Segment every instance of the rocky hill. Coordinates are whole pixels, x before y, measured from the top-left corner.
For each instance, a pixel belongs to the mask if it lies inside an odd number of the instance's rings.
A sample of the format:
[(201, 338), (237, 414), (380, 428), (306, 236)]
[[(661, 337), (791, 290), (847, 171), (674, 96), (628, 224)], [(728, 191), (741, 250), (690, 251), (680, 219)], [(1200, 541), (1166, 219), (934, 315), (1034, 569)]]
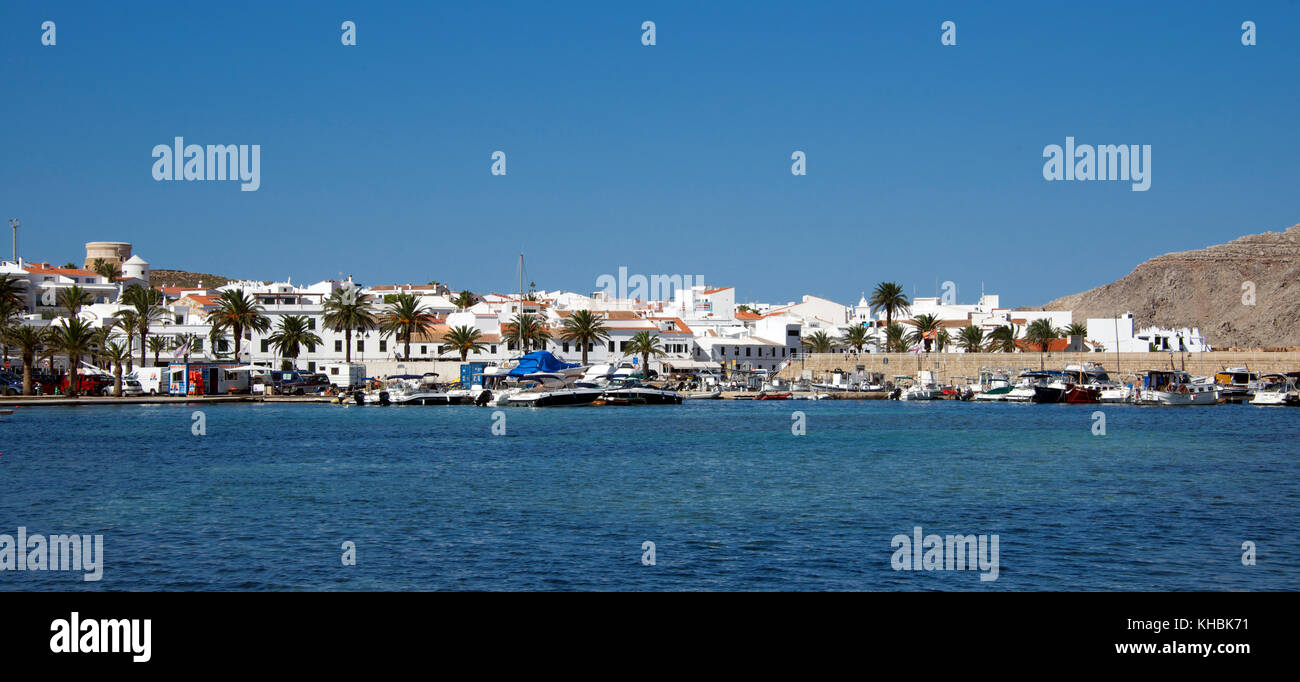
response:
[[(1229, 243), (1194, 251), (1170, 253), (1144, 262), (1121, 280), (1080, 293), (1060, 298), (1043, 307), (1047, 310), (1073, 310), (1075, 321), (1132, 311), (1138, 326), (1199, 327), (1214, 348), (1268, 348), (1300, 346), (1300, 224), (1283, 231), (1244, 236)], [(1248, 305), (1253, 284), (1254, 305)]]
[(150, 282), (153, 286), (180, 287), (197, 287), (212, 288), (225, 285), (229, 280), (225, 277), (204, 273), (195, 273), (179, 270), (157, 269), (150, 269)]

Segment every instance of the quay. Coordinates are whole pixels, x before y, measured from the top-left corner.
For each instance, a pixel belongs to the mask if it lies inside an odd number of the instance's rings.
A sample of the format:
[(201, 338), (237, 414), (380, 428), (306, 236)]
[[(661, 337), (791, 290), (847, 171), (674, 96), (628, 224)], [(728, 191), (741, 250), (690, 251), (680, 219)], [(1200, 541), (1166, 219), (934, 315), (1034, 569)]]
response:
[[(214, 396), (130, 396), (121, 398), (97, 396), (70, 397), (62, 396), (8, 396), (0, 399), (0, 407), (13, 408), (44, 406), (176, 404), (251, 403), (332, 403), (336, 398), (329, 396), (272, 396), (250, 395), (216, 395)], [(13, 413), (11, 408), (4, 413)]]

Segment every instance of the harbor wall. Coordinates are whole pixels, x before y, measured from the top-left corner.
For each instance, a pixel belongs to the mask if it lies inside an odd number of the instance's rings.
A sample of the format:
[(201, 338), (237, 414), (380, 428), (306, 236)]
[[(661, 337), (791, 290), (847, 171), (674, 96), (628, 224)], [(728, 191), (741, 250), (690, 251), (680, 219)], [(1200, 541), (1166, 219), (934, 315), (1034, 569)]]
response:
[[(794, 360), (780, 372), (780, 377), (797, 379), (810, 370), (814, 380), (822, 380), (837, 368), (852, 373), (860, 366), (867, 372), (882, 372), (888, 379), (900, 375), (914, 376), (919, 368), (934, 371), (938, 382), (964, 384), (962, 377), (969, 377), (976, 383), (981, 367), (998, 368), (1013, 371), (1040, 368), (1040, 354), (1033, 352), (1017, 353), (930, 353), (926, 354), (876, 353), (842, 353), (808, 354), (805, 359)], [(1060, 369), (1069, 364), (1092, 362), (1100, 364), (1118, 381), (1123, 376), (1150, 369), (1167, 369), (1171, 367), (1185, 370), (1194, 376), (1207, 376), (1228, 367), (1246, 367), (1255, 372), (1277, 372), (1300, 371), (1300, 352), (1257, 352), (1214, 351), (1201, 353), (1083, 353), (1056, 352), (1043, 354), (1041, 368)]]

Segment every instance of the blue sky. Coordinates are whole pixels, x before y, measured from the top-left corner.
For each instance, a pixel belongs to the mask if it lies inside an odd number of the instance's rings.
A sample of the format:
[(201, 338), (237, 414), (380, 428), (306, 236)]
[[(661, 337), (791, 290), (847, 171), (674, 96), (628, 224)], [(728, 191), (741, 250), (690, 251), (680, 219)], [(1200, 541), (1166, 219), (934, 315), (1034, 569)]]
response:
[[(222, 2), (206, 8), (171, 2), (7, 2), (0, 9), (0, 218), (21, 217), (21, 255), (50, 262), (81, 261), (86, 240), (129, 240), (154, 265), (243, 277), (313, 281), (350, 273), (367, 284), (439, 281), (479, 291), (514, 289), (518, 251), (526, 252), (528, 277), (541, 288), (593, 292), (598, 275), (617, 272), (699, 274), (710, 284), (737, 286), (738, 299), (783, 302), (808, 293), (848, 302), (883, 279), (934, 296), (938, 282), (954, 281), (964, 303), (977, 297), (981, 285), (1010, 305), (1034, 305), (1119, 278), (1145, 259), (1299, 223), (1300, 2), (1267, 3), (755, 2)], [(155, 182), (151, 149), (178, 136), (197, 144), (261, 144), (261, 189), (247, 193), (231, 182)], [(1135, 193), (1123, 182), (1046, 182), (1041, 151), (1068, 136), (1082, 143), (1152, 145), (1151, 190)], [(957, 47), (940, 46), (940, 23), (957, 22)], [(808, 175), (790, 175), (792, 151), (807, 152)], [(357, 46), (339, 44), (343, 20), (357, 23)], [(42, 47), (40, 24), (56, 21), (57, 46)], [(1240, 24), (1257, 24), (1258, 46), (1242, 47)], [(507, 152), (507, 176), (489, 173), (494, 150)], [(640, 44), (643, 20), (656, 22), (657, 45)]]

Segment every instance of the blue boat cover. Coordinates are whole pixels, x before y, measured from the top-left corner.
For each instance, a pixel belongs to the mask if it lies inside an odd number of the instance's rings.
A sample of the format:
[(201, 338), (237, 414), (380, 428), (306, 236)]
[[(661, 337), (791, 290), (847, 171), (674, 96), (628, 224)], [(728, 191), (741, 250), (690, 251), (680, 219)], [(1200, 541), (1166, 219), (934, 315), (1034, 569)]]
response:
[(508, 376), (521, 376), (539, 372), (555, 372), (566, 369), (577, 367), (578, 365), (563, 362), (547, 351), (537, 351), (523, 356), (515, 367), (508, 372)]

